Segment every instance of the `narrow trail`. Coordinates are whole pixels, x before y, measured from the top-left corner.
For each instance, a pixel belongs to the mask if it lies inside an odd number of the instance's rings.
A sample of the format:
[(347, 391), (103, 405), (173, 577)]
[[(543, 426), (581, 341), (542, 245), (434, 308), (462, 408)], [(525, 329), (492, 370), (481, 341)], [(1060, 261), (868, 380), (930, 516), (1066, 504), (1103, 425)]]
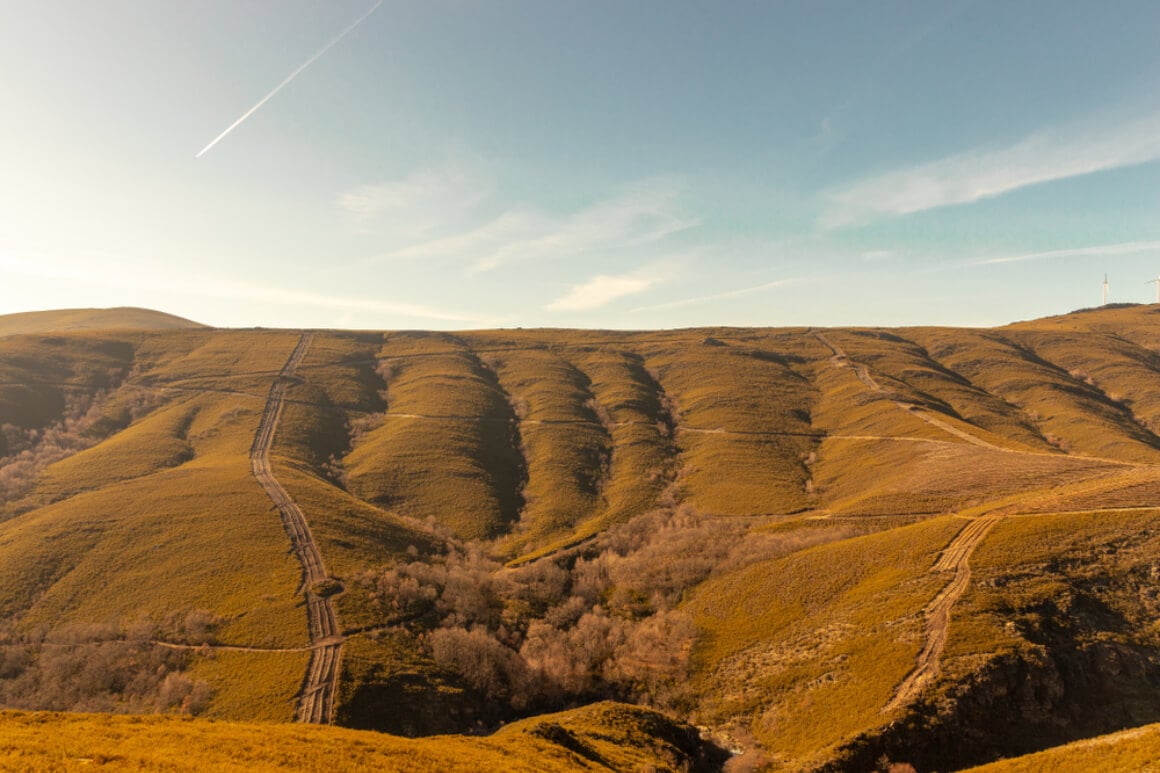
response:
[(819, 330), (809, 330), (810, 334), (833, 352), (830, 361), (831, 365), (838, 368), (852, 367), (856, 375), (865, 386), (872, 391), (889, 397), (895, 406), (926, 423), (944, 432), (974, 445), (990, 450), (1011, 453), (1033, 453), (998, 446), (950, 424), (932, 415), (924, 406), (892, 397), (889, 391), (881, 386), (870, 372), (868, 367), (851, 359), (839, 346), (835, 344)]
[[(913, 701), (938, 673), (940, 658), (946, 644), (952, 608), (969, 586), (971, 575), (969, 560), (975, 549), (1006, 513), (1002, 509), (970, 520), (944, 550), (930, 571), (938, 573), (954, 572), (950, 580), (924, 610), (924, 645), (918, 656), (915, 667), (899, 685), (883, 710), (884, 714)], [(931, 415), (921, 406), (895, 398), (877, 382), (866, 366), (849, 358), (847, 354), (818, 330), (809, 330), (811, 334), (832, 352), (830, 364), (838, 368), (852, 367), (859, 380), (871, 391), (888, 396), (896, 407), (952, 436), (976, 446), (996, 451), (1015, 452), (988, 442)]]
[[(924, 646), (917, 659), (915, 668), (899, 685), (891, 699), (883, 709), (884, 713), (913, 701), (938, 674), (939, 660), (946, 643), (952, 607), (968, 588), (971, 578), (970, 557), (997, 524), (1007, 518), (1040, 517), (1075, 514), (1110, 513), (1157, 510), (1157, 506), (1136, 506), (1073, 510), (1050, 509), (1036, 512), (1038, 506), (1056, 504), (1060, 489), (1056, 489), (1024, 498), (1018, 502), (996, 503), (991, 511), (970, 519), (941, 554), (929, 571), (936, 573), (954, 573), (953, 577), (924, 610)], [(1081, 482), (1070, 487), (1071, 492), (1100, 492), (1122, 485), (1125, 475), (1112, 478)], [(1156, 476), (1157, 471), (1144, 469), (1129, 474), (1136, 477)]]
[[(921, 437), (870, 435), (827, 434), (823, 432), (743, 430), (732, 430), (719, 427), (693, 427), (681, 425), (675, 428), (675, 432), (681, 434), (718, 435), (744, 437), (800, 437), (822, 440), (885, 441), (953, 445), (960, 445), (955, 441)], [(385, 413), (383, 418), (419, 421), (446, 422), (471, 421), (481, 423), (510, 423), (510, 419), (471, 415), (446, 415), (403, 413)], [(562, 420), (521, 419), (521, 426), (585, 425), (591, 423), (588, 419)], [(613, 428), (632, 426), (656, 426), (654, 421), (620, 421), (610, 422), (607, 426)], [(972, 442), (981, 441), (948, 425), (939, 422), (949, 433), (958, 435)], [(927, 418), (933, 423), (938, 420)]]
[(946, 644), (952, 607), (969, 587), (971, 575), (969, 560), (974, 551), (1003, 516), (998, 514), (989, 514), (970, 521), (949, 544), (930, 571), (937, 572), (954, 572), (954, 576), (924, 610), (924, 646), (919, 655), (915, 667), (897, 687), (893, 696), (883, 709), (884, 713), (913, 701), (938, 673), (941, 654)]
[(328, 724), (332, 717), (340, 664), (342, 641), (337, 616), (330, 599), (314, 592), (315, 585), (328, 577), (324, 563), (303, 512), (275, 477), (269, 459), (269, 453), (284, 406), (286, 392), (294, 380), (295, 371), (303, 359), (314, 335), (303, 332), (295, 348), (272, 385), (250, 453), (251, 468), (254, 476), (278, 509), (293, 550), (302, 565), (302, 590), (306, 603), (312, 655), (300, 695), (296, 715), (297, 720), (305, 723)]
[(154, 639), (147, 642), (151, 645), (172, 650), (226, 652), (277, 653), (286, 653), (309, 652), (333, 644), (329, 641), (316, 643), (305, 646), (293, 647), (264, 647), (240, 645), (208, 644), (187, 644)]

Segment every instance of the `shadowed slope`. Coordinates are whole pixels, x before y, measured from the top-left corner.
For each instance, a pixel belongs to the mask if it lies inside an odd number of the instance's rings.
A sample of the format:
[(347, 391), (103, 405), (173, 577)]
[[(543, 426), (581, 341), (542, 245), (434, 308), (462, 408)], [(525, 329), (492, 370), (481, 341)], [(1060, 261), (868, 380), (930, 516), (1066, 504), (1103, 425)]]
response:
[(435, 334), (393, 334), (386, 337), (379, 355), (387, 399), (386, 412), (366, 429), (344, 461), (351, 492), (365, 500), (423, 521), (431, 519), (465, 538), (492, 537), (509, 529), (520, 511), (523, 462), (519, 452), (513, 410), (491, 370), (457, 339)]

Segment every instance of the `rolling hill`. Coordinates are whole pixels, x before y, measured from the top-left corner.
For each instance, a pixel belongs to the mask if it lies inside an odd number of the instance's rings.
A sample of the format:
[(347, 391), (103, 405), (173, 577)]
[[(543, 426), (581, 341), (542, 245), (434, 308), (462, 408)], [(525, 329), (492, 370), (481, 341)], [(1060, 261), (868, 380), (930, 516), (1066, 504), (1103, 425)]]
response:
[(75, 309), (28, 312), (0, 315), (0, 336), (71, 331), (109, 329), (164, 330), (192, 329), (206, 326), (177, 316), (147, 309), (127, 307), (104, 309)]
[[(262, 735), (247, 721), (331, 724), (404, 736), (502, 732), (461, 742), (462, 755), (512, 755), (560, 767), (708, 766), (726, 748), (732, 770), (876, 770), (894, 764), (944, 772), (1053, 747), (1160, 720), (1160, 306), (1097, 309), (991, 329), (706, 329), (663, 331), (495, 330), (464, 333), (216, 330), (144, 310), (0, 316), (0, 707), (28, 711), (186, 714), (217, 721), (135, 720), (143, 733), (187, 733), (208, 748), (212, 736)], [(38, 727), (91, 735), (128, 733), (120, 718), (0, 714), (0, 734), (47, 766)], [(451, 764), (433, 744), (332, 732), (333, 754), (411, 755), (432, 769)], [(96, 739), (74, 757), (112, 753)]]

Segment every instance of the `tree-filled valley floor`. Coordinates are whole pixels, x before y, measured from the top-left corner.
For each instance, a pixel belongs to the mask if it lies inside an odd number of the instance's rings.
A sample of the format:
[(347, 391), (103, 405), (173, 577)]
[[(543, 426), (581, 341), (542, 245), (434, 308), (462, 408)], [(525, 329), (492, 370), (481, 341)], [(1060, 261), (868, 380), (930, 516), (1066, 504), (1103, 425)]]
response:
[(668, 331), (504, 330), (449, 333), (213, 329), (147, 310), (69, 311), (0, 317), (0, 709), (0, 769), (67, 770), (99, 763), (131, 769), (361, 769), (954, 770), (1049, 749), (1019, 765), (1081, 770), (1095, 754), (1126, 771), (1157, 765), (1160, 712), (1160, 305), (1101, 308), (996, 328), (710, 328)]

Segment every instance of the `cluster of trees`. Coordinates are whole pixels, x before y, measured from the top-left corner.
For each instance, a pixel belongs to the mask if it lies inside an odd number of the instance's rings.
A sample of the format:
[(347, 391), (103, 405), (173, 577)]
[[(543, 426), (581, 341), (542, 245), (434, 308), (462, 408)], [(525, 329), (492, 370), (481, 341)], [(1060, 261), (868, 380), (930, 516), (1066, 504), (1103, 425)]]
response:
[[(28, 490), (39, 473), (49, 465), (91, 446), (118, 429), (122, 428), (154, 406), (156, 398), (143, 390), (131, 396), (122, 396), (114, 411), (109, 406), (109, 389), (98, 389), (92, 392), (71, 389), (64, 394), (64, 409), (59, 420), (45, 427), (24, 427), (9, 423), (0, 423), (0, 503), (12, 502)], [(123, 374), (118, 371), (110, 373), (110, 380), (118, 380)]]
[(508, 569), (489, 558), (478, 544), (456, 544), (440, 561), (403, 563), (360, 577), (388, 621), (410, 632), (427, 655), (443, 668), (456, 673), (492, 701), (508, 706), (514, 714), (550, 709), (593, 699), (615, 698), (677, 710), (686, 702), (688, 663), (695, 631), (692, 621), (678, 607), (686, 591), (705, 579), (737, 546), (742, 529), (698, 516), (685, 506), (653, 512), (607, 532), (586, 549)]
[[(161, 629), (146, 619), (124, 629), (102, 624), (77, 624), (57, 629), (51, 633), (0, 631), (0, 706), (14, 709), (130, 713), (171, 712), (198, 714), (206, 708), (212, 695), (208, 683), (194, 680), (185, 671), (190, 651), (157, 646), (153, 637)], [(190, 638), (207, 637), (207, 617), (200, 612), (184, 616), (192, 623)]]

